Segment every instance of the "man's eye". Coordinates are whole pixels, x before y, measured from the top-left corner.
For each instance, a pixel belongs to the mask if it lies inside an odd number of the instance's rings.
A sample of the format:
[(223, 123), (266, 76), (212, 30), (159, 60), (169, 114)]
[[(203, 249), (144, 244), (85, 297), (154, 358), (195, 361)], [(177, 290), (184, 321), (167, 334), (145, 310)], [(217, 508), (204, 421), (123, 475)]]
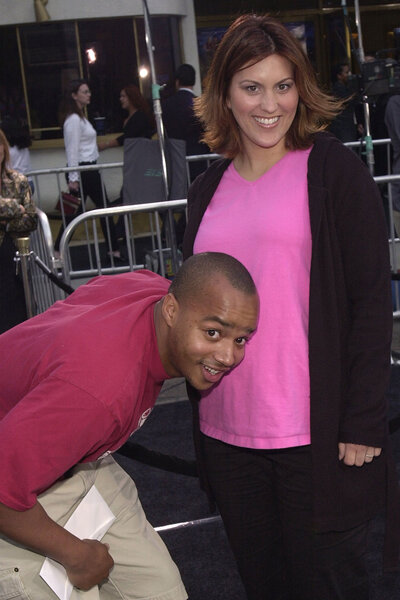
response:
[(207, 331), (207, 335), (212, 338), (214, 338), (214, 339), (218, 337), (218, 331), (214, 329), (210, 329), (208, 330)]
[(248, 340), (244, 337), (238, 337), (240, 338), (236, 338), (235, 343), (240, 346), (244, 346)]

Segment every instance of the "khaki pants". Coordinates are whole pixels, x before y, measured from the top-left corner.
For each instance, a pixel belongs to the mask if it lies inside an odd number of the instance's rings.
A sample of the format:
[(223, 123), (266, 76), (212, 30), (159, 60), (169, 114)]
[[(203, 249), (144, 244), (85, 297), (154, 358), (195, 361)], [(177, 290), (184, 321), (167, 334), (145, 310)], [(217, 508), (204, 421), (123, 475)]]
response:
[[(38, 498), (48, 515), (59, 524), (63, 526), (94, 483), (116, 517), (114, 522), (101, 541), (109, 544), (111, 554), (115, 563), (108, 580), (100, 588), (99, 596), (101, 600), (184, 600), (188, 597), (177, 569), (160, 537), (148, 522), (139, 500), (136, 487), (133, 481), (110, 456), (94, 463), (87, 463), (76, 467), (72, 477), (55, 484)], [(19, 546), (0, 536), (0, 600), (54, 600), (58, 598), (42, 579), (39, 574), (44, 557)], [(74, 589), (71, 600), (89, 598), (93, 598), (93, 591), (83, 592)]]

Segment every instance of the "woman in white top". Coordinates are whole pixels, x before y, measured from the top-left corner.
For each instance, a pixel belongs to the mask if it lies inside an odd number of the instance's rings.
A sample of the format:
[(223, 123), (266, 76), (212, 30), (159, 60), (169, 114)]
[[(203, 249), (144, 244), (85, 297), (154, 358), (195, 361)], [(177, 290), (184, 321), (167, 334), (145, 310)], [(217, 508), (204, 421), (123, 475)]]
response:
[[(70, 82), (66, 95), (64, 114), (65, 116), (63, 128), (65, 147), (68, 167), (96, 164), (99, 153), (97, 143), (97, 135), (95, 130), (84, 114), (84, 108), (90, 104), (91, 93), (87, 82), (83, 79), (77, 79)], [(70, 192), (80, 194), (83, 203), (88, 195), (99, 209), (108, 206), (108, 198), (99, 173), (97, 170), (80, 171), (80, 179), (77, 171), (68, 172), (68, 185)], [(105, 219), (101, 219), (101, 226), (108, 249), (108, 254), (112, 254), (113, 259), (121, 260), (113, 219), (108, 219), (108, 227)], [(64, 226), (61, 226), (54, 248), (58, 250), (60, 241)], [(67, 223), (72, 220), (72, 216), (65, 219)]]

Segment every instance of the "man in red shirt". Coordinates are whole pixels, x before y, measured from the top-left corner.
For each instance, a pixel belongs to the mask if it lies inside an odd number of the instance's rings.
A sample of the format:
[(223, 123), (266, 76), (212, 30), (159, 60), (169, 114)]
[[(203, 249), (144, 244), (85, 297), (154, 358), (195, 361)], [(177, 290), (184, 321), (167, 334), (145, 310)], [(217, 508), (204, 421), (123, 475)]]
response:
[[(118, 590), (128, 599), (184, 600), (187, 596), (178, 571), (163, 543), (146, 519), (133, 482), (109, 455), (120, 447), (150, 414), (164, 379), (183, 375), (198, 390), (207, 390), (242, 360), (246, 343), (256, 328), (258, 315), (258, 296), (252, 279), (241, 263), (223, 253), (202, 253), (186, 261), (172, 284), (156, 274), (145, 271), (96, 278), (44, 313), (0, 335), (0, 573), (4, 572), (0, 587), (6, 594), (18, 589), (34, 600), (55, 598), (54, 594), (39, 575), (45, 556), (63, 565), (70, 583), (84, 591), (100, 584), (100, 598), (113, 598)], [(77, 537), (63, 527), (93, 484), (116, 518), (101, 542)]]

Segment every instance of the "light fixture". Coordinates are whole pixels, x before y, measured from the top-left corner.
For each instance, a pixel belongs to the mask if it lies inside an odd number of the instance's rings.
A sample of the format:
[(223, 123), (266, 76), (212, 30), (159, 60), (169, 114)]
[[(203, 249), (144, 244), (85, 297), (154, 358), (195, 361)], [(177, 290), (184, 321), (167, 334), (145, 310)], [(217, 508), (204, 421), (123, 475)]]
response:
[(88, 63), (91, 64), (95, 63), (97, 59), (97, 53), (95, 48), (93, 47), (91, 47), (86, 49), (86, 52)]
[(46, 8), (45, 8), (48, 2), (48, 0), (34, 0), (34, 8), (37, 22), (44, 22), (50, 20), (50, 17), (48, 13)]
[(139, 75), (142, 79), (146, 78), (149, 74), (148, 68), (144, 66), (143, 66), (139, 68)]

